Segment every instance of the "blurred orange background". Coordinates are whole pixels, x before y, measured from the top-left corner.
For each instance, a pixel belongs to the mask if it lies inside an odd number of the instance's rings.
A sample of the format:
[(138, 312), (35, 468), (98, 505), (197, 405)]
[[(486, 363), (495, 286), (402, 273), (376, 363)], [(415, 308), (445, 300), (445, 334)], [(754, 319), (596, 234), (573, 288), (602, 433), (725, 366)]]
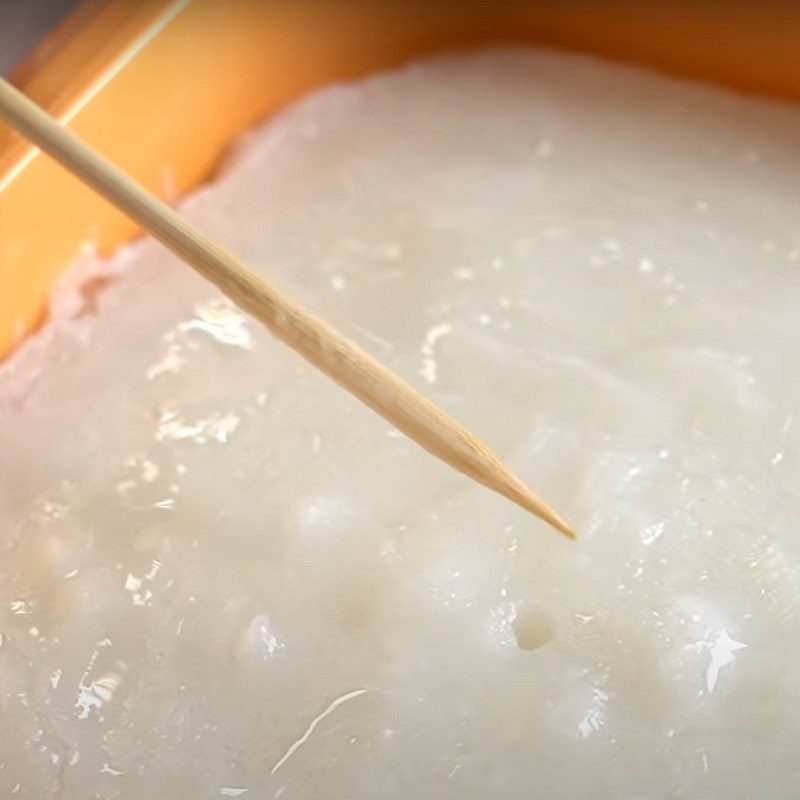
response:
[[(156, 193), (171, 201), (210, 176), (231, 139), (294, 97), (324, 83), (356, 77), (438, 49), (502, 42), (545, 43), (644, 64), (677, 75), (701, 78), (748, 91), (795, 100), (800, 99), (800, 3), (657, 0), (537, 0), (457, 1), (281, 0), (85, 0), (29, 57), (11, 79), (39, 103)], [(51, 286), (87, 242), (106, 252), (137, 233), (135, 225), (0, 123), (0, 358), (41, 320)]]

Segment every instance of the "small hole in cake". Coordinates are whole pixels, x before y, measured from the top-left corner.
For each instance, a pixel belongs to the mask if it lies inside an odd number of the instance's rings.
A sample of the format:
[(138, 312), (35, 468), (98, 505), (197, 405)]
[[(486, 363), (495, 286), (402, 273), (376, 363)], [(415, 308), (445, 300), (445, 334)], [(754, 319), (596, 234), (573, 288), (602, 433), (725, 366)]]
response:
[(547, 609), (540, 607), (526, 607), (522, 606), (516, 608), (516, 616), (513, 624), (517, 645), (522, 650), (530, 651), (538, 649), (553, 639), (557, 632), (557, 626), (554, 617)]

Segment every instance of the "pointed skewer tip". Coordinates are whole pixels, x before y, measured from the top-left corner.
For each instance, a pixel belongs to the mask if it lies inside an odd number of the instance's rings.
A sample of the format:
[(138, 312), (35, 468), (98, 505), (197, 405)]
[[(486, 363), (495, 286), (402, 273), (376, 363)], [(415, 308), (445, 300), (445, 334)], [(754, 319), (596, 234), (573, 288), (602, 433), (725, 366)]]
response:
[(532, 513), (571, 540), (578, 540), (578, 534), (568, 523), (540, 498), (520, 481), (512, 476), (510, 484), (501, 488), (499, 492), (526, 510)]
[(537, 516), (556, 530), (571, 540), (577, 540), (578, 536), (577, 532), (567, 524), (567, 522), (551, 508), (539, 499), (535, 507), (527, 506), (522, 506), (531, 511)]
[(547, 520), (551, 525), (568, 538), (572, 540), (578, 540), (578, 533), (572, 528), (562, 519), (555, 514), (553, 520)]

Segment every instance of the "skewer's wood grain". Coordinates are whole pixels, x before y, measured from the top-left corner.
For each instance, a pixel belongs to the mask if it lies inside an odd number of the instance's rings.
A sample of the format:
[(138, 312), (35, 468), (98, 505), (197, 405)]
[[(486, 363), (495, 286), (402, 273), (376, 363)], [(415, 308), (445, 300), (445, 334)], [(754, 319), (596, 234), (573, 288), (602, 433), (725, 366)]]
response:
[(132, 218), (233, 300), (237, 305), (261, 321), (276, 336), (424, 448), (458, 470), (528, 510), (573, 539), (575, 534), (565, 521), (501, 464), (496, 456), (464, 428), (391, 371), (343, 335), (284, 296), (274, 286), (188, 223), (184, 218), (62, 126), (10, 84), (0, 78), (0, 115), (12, 126)]

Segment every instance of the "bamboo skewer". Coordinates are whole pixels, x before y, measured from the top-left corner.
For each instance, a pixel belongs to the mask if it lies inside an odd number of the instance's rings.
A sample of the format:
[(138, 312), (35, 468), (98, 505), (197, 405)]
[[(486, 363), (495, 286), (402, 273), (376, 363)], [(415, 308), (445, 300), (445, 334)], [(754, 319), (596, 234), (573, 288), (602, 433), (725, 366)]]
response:
[(251, 270), (224, 249), (192, 226), (188, 221), (64, 127), (12, 85), (0, 77), (0, 117), (131, 218), (227, 295), (233, 302), (263, 323), (272, 333), (422, 447), (461, 472), (531, 512), (571, 539), (577, 536), (566, 522), (499, 462), (496, 455), (447, 414), (345, 336), (292, 301), (258, 273)]

